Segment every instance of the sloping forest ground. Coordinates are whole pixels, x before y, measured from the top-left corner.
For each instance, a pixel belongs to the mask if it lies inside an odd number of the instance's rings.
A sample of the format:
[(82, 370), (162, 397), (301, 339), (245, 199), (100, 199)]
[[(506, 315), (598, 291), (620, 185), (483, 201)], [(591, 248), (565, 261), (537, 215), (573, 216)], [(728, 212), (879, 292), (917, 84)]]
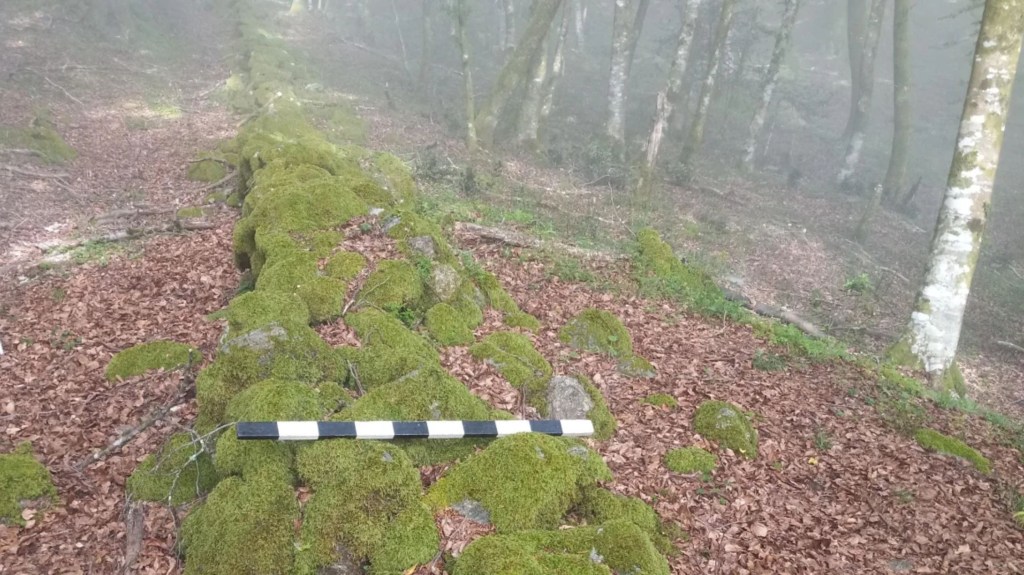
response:
[[(514, 299), (545, 326), (532, 339), (557, 372), (586, 374), (600, 387), (620, 425), (613, 439), (593, 444), (614, 471), (613, 491), (641, 497), (683, 532), (670, 559), (674, 573), (898, 573), (1024, 573), (1024, 535), (1013, 522), (1024, 465), (1003, 429), (987, 420), (879, 386), (874, 373), (843, 361), (816, 362), (755, 335), (749, 327), (687, 313), (675, 303), (637, 297), (627, 263), (588, 263), (491, 243), (467, 233), (453, 238), (500, 278)], [(179, 573), (173, 534), (183, 511), (125, 501), (124, 481), (139, 462), (194, 418), (193, 372), (159, 372), (111, 384), (102, 373), (112, 354), (134, 344), (161, 338), (188, 342), (211, 357), (222, 326), (205, 318), (230, 300), (241, 279), (231, 264), (232, 211), (222, 207), (204, 217), (210, 229), (88, 247), (62, 266), (25, 267), (45, 254), (28, 246), (56, 237), (104, 233), (125, 223), (90, 224), (89, 217), (146, 204), (183, 207), (200, 203), (211, 189), (183, 178), (192, 159), (233, 133), (239, 119), (206, 95), (230, 74), (215, 17), (205, 12), (188, 56), (145, 54), (75, 38), (73, 23), (43, 16), (26, 22), (23, 11), (2, 14), (5, 37), (4, 69), (0, 123), (22, 125), (44, 107), (79, 156), (60, 168), (18, 158), (21, 170), (67, 172), (67, 177), (36, 179), (6, 170), (2, 193), (6, 239), (2, 298), (0, 376), (0, 453), (28, 440), (54, 477), (60, 502), (45, 511), (25, 507), (26, 526), (0, 525), (0, 573)], [(460, 158), (458, 143), (424, 118), (388, 108), (362, 73), (381, 65), (368, 52), (329, 43), (313, 21), (298, 21), (293, 36), (346, 72), (324, 68), (323, 90), (335, 96), (356, 95), (355, 107), (367, 122), (369, 147), (393, 150), (412, 160)], [(720, 466), (709, 476), (670, 473), (662, 460), (668, 449), (692, 445), (715, 448), (690, 430), (694, 409), (704, 399), (730, 400), (757, 414), (761, 456), (753, 462), (718, 449)], [(752, 239), (744, 291), (778, 301), (779, 292), (815, 289), (813, 283), (782, 289), (771, 281), (799, 268), (831, 286), (848, 277), (810, 227), (794, 241), (785, 226)], [(538, 213), (580, 209), (622, 243), (630, 238), (624, 223), (605, 213), (611, 201), (592, 188), (566, 200), (553, 193), (490, 212), (441, 188), (447, 177), (421, 173), (427, 212), (537, 228), (549, 225)], [(633, 336), (635, 351), (659, 368), (655, 379), (628, 379), (618, 374), (614, 360), (574, 352), (558, 340), (556, 329), (586, 307), (600, 307), (620, 316)], [(451, 347), (441, 355), (448, 371), (493, 405), (519, 414), (520, 393), (462, 347)], [(737, 218), (760, 210), (742, 184), (715, 185), (717, 192), (678, 189), (680, 212), (700, 210), (701, 242), (717, 206)], [(964, 440), (990, 459), (995, 472), (986, 476), (959, 459), (927, 452), (895, 427), (909, 418)], [(527, 182), (532, 188), (573, 189), (558, 172), (509, 157), (502, 178)], [(87, 457), (163, 406), (171, 413), (101, 461), (90, 464)], [(341, 320), (319, 328), (330, 344), (352, 341)], [(362, 250), (367, 257), (393, 249), (380, 234)], [(671, 395), (679, 405), (659, 408), (643, 401), (656, 392)], [(475, 334), (477, 340), (502, 328), (491, 314)], [(159, 114), (166, 94), (175, 92), (177, 113)], [(773, 249), (760, 241), (774, 234), (783, 238)], [(129, 223), (145, 228), (148, 214)], [(423, 469), (427, 482), (438, 471)]]

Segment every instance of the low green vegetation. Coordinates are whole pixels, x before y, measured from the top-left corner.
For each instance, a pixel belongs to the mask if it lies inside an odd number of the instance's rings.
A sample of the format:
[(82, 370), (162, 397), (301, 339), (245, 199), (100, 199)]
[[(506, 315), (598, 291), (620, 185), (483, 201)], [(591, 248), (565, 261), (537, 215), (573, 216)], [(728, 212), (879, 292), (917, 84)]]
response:
[(582, 384), (593, 404), (593, 406), (587, 414), (587, 418), (591, 420), (594, 426), (595, 431), (593, 436), (595, 440), (603, 441), (611, 438), (614, 434), (617, 428), (617, 421), (609, 408), (601, 391), (587, 378), (583, 376), (577, 376), (577, 380)]
[(662, 393), (656, 393), (645, 397), (641, 402), (658, 407), (674, 408), (678, 406), (678, 401), (673, 396)]
[(171, 370), (198, 364), (201, 360), (201, 355), (196, 349), (189, 345), (170, 341), (154, 341), (135, 346), (119, 352), (111, 359), (106, 371), (107, 380), (125, 379), (146, 373), (147, 371), (160, 369)]
[(867, 273), (861, 273), (847, 279), (843, 286), (843, 290), (850, 292), (861, 294), (873, 291), (874, 286), (870, 278)]
[(665, 457), (665, 464), (668, 469), (674, 472), (686, 474), (695, 473), (709, 473), (714, 470), (717, 464), (717, 458), (711, 453), (701, 448), (695, 447), (687, 447), (670, 450)]
[(702, 436), (751, 459), (756, 459), (758, 452), (758, 436), (748, 416), (735, 405), (721, 401), (706, 401), (699, 406), (693, 418), (693, 426), (695, 431)]
[(44, 507), (49, 504), (56, 502), (57, 492), (49, 472), (33, 455), (31, 445), (27, 443), (21, 443), (12, 453), (0, 454), (0, 524), (8, 524), (25, 525), (25, 520), (22, 516), (22, 503), (30, 503), (37, 507)]
[(200, 182), (213, 183), (221, 181), (227, 175), (227, 171), (225, 167), (221, 162), (211, 159), (204, 159), (191, 163), (187, 172), (188, 179)]
[(987, 474), (991, 473), (991, 463), (981, 453), (958, 439), (950, 437), (928, 428), (922, 428), (917, 431), (914, 436), (919, 445), (930, 451), (951, 455), (968, 461), (981, 473)]
[(759, 348), (755, 353), (752, 362), (753, 367), (758, 370), (770, 372), (775, 371), (781, 371), (786, 368), (787, 362), (785, 357)]
[(176, 505), (192, 501), (208, 493), (217, 483), (219, 477), (213, 466), (211, 458), (200, 443), (187, 433), (179, 433), (172, 436), (159, 452), (148, 456), (129, 477), (126, 483), (126, 490), (136, 499), (148, 501), (163, 502)]
[(0, 126), (0, 147), (15, 149), (24, 149), (34, 151), (47, 162), (53, 164), (63, 164), (77, 158), (77, 152), (69, 146), (57, 131), (48, 113), (41, 113), (35, 117), (27, 128), (19, 128)]
[(552, 376), (552, 367), (533, 345), (529, 338), (521, 334), (510, 332), (499, 332), (490, 335), (482, 341), (469, 349), (474, 358), (482, 360), (495, 367), (508, 382), (526, 396), (527, 402), (535, 407), (543, 414), (547, 413), (546, 387)]
[(630, 333), (618, 318), (605, 310), (591, 308), (583, 311), (568, 322), (559, 332), (559, 340), (577, 349), (598, 353), (615, 357), (626, 357), (632, 355), (633, 350), (632, 339)]
[(452, 306), (446, 303), (439, 303), (428, 310), (425, 319), (425, 325), (431, 336), (441, 344), (446, 346), (467, 345), (474, 341), (473, 329), (468, 325), (460, 312)]
[(596, 525), (619, 520), (626, 520), (640, 527), (661, 553), (673, 554), (675, 550), (666, 528), (652, 507), (639, 498), (620, 495), (599, 487), (592, 487), (583, 491), (582, 500), (574, 510), (587, 524)]

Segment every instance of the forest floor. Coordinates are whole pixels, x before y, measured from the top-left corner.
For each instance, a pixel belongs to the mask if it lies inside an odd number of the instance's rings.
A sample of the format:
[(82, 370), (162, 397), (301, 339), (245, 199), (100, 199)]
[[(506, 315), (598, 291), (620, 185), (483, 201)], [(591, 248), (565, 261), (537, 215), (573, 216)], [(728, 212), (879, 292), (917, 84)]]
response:
[[(183, 510), (125, 501), (124, 481), (140, 460), (193, 418), (196, 404), (189, 389), (194, 373), (157, 373), (111, 384), (102, 373), (114, 352), (156, 338), (186, 341), (211, 357), (222, 328), (204, 316), (225, 306), (240, 281), (231, 261), (230, 232), (235, 213), (224, 209), (211, 216), (212, 229), (102, 245), (57, 268), (34, 266), (51, 242), (104, 233), (116, 224), (96, 225), (92, 217), (141, 204), (182, 207), (198, 203), (209, 190), (184, 178), (189, 161), (233, 133), (238, 120), (206, 95), (228, 75), (215, 24), (196, 30), (193, 53), (178, 59), (95, 46), (40, 44), (48, 20), (17, 20), (0, 10), (5, 49), (0, 54), (0, 72), (18, 81), (0, 83), (0, 123), (22, 124), (46, 106), (80, 157), (59, 169), (18, 157), (18, 168), (67, 172), (67, 177), (36, 179), (0, 170), (4, 273), (0, 278), (0, 454), (27, 440), (54, 476), (61, 501), (47, 510), (26, 509), (24, 528), (0, 525), (0, 573), (176, 573), (181, 571), (173, 535)], [(609, 287), (631, 283), (624, 264), (568, 263), (525, 249), (496, 245), (465, 234), (454, 239), (499, 276), (517, 302), (545, 324), (534, 343), (559, 373), (585, 373), (601, 388), (620, 427), (613, 439), (595, 445), (616, 474), (610, 489), (643, 498), (686, 533), (670, 561), (676, 573), (1024, 573), (1024, 535), (1009, 518), (1024, 466), (997, 427), (973, 415), (916, 402), (930, 426), (965, 440), (991, 459), (995, 473), (983, 476), (961, 460), (929, 453), (893, 429), (878, 409), (874, 376), (843, 362), (814, 363), (768, 345), (745, 327), (687, 313), (674, 304), (643, 299)], [(812, 225), (816, 218), (831, 218), (824, 201), (800, 199), (806, 221), (767, 220), (749, 184), (736, 181), (677, 191), (677, 217), (692, 215), (696, 233), (672, 237), (678, 248), (703, 244), (702, 253), (744, 254), (732, 271), (747, 294), (766, 301), (809, 300), (812, 289), (834, 294), (850, 273)], [(448, 195), (426, 180), (434, 211), (468, 213), (487, 223), (517, 224), (531, 231), (574, 213), (603, 219), (610, 238), (627, 236), (626, 223), (607, 213), (608, 190), (575, 185), (564, 173), (513, 157), (503, 159), (505, 177), (551, 193), (491, 213)], [(707, 444), (690, 430), (694, 408), (708, 398), (730, 400), (756, 413), (762, 454), (753, 461), (725, 454), (711, 477), (666, 472), (662, 456), (672, 447)], [(352, 82), (356, 108), (368, 123), (370, 148), (391, 149), (407, 159), (423, 158), (429, 148), (445, 160), (462, 158), (460, 144), (429, 118), (381, 106), (380, 84)], [(619, 315), (633, 335), (636, 352), (656, 364), (659, 376), (649, 380), (625, 380), (607, 358), (572, 353), (558, 341), (555, 329), (579, 310), (596, 305)], [(512, 409), (520, 398), (498, 374), (457, 346), (442, 354), (448, 371), (497, 407)], [(322, 54), (346, 68), (344, 75), (324, 67), (326, 78), (352, 78), (381, 65), (371, 54), (312, 36)], [(165, 407), (169, 414), (99, 463), (86, 460), (120, 434)], [(997, 378), (1021, 377), (1019, 363), (986, 361)], [(774, 372), (756, 368), (755, 358), (768, 352), (788, 357)], [(888, 322), (901, 304), (876, 304), (879, 330), (897, 328)], [(641, 401), (653, 392), (673, 395), (679, 407), (654, 407)], [(739, 245), (735, 235), (713, 231), (765, 229)], [(501, 328), (491, 317), (476, 333), (479, 338)], [(326, 337), (345, 331), (339, 322), (319, 328)], [(855, 308), (859, 301), (835, 303), (823, 294), (828, 307)], [(714, 225), (714, 214), (724, 211), (734, 218)], [(326, 89), (350, 89), (325, 80)], [(598, 245), (607, 238), (583, 238)]]

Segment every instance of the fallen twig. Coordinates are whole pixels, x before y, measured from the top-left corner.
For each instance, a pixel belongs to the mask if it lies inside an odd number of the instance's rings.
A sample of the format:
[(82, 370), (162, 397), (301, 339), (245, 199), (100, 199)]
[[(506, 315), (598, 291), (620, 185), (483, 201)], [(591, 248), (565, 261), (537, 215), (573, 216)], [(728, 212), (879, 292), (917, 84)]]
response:
[(134, 571), (134, 564), (142, 550), (144, 534), (144, 510), (141, 504), (129, 495), (126, 497), (123, 517), (125, 525), (125, 553), (122, 574), (127, 575)]
[(95, 452), (78, 463), (73, 467), (78, 471), (82, 471), (88, 466), (105, 458), (112, 453), (119, 450), (142, 432), (170, 413), (180, 400), (184, 399), (185, 394), (181, 393), (170, 402), (152, 412), (137, 425), (124, 431), (108, 446)]
[(0, 168), (12, 173), (22, 175), (44, 179), (65, 179), (70, 178), (70, 174), (61, 172), (57, 173), (50, 173), (38, 172), (10, 165), (0, 165)]
[(207, 185), (202, 187), (197, 190), (201, 192), (216, 188), (226, 183), (232, 179), (238, 174), (237, 170), (229, 173), (225, 177), (218, 181)]
[(123, 218), (134, 218), (142, 216), (157, 215), (174, 212), (175, 208), (156, 208), (152, 207), (148, 205), (141, 205), (131, 208), (116, 210), (103, 214), (92, 219), (92, 223), (104, 223)]
[(41, 75), (45, 81), (62, 91), (68, 98), (80, 105), (84, 106), (86, 104), (68, 92), (65, 88), (54, 82), (44, 75)]
[(0, 153), (7, 154), (29, 155), (39, 157), (44, 157), (43, 153), (37, 150), (27, 149), (0, 148)]
[(996, 341), (996, 344), (1003, 347), (1022, 353), (1024, 353), (1024, 347), (1019, 346), (1010, 342), (1004, 341)]

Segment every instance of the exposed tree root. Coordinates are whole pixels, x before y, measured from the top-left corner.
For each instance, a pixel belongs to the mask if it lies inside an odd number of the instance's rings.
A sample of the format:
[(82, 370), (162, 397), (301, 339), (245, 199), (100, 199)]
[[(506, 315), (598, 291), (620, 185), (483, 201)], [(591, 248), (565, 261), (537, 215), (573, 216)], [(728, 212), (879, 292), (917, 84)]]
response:
[(503, 243), (512, 246), (539, 249), (546, 249), (567, 254), (582, 259), (600, 261), (615, 261), (628, 259), (629, 256), (585, 249), (557, 242), (550, 242), (531, 237), (518, 231), (487, 227), (476, 224), (461, 222), (456, 222), (455, 227), (457, 232)]

